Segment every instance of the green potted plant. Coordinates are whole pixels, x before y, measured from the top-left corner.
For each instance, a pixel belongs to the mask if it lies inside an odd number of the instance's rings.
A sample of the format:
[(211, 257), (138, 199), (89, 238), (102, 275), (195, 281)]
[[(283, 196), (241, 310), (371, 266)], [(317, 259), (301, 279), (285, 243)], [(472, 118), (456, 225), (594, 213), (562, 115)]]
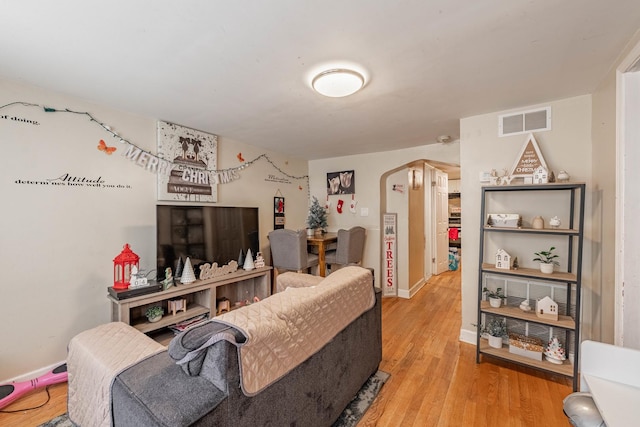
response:
[(307, 224), (309, 228), (315, 231), (315, 233), (322, 233), (327, 226), (327, 214), (325, 209), (320, 204), (317, 198), (314, 196), (312, 199), (312, 203), (309, 209), (309, 212), (307, 220)]
[(507, 335), (506, 319), (504, 318), (500, 319), (492, 318), (480, 327), (480, 332), (482, 335), (486, 335), (490, 346), (496, 348), (502, 348), (502, 338)]
[(152, 322), (156, 322), (160, 320), (164, 313), (164, 309), (160, 306), (151, 306), (146, 309), (145, 314), (149, 321)]
[(484, 286), (483, 291), (487, 297), (491, 306), (492, 307), (496, 308), (500, 307), (502, 302), (507, 297), (502, 293), (502, 288), (498, 287), (495, 292), (491, 290)]
[(548, 251), (540, 251), (533, 254), (537, 256), (532, 261), (540, 261), (540, 270), (542, 273), (549, 274), (553, 273), (554, 267), (555, 265), (559, 265), (558, 261), (556, 261), (556, 258), (559, 258), (559, 255), (552, 253), (556, 248), (552, 246)]

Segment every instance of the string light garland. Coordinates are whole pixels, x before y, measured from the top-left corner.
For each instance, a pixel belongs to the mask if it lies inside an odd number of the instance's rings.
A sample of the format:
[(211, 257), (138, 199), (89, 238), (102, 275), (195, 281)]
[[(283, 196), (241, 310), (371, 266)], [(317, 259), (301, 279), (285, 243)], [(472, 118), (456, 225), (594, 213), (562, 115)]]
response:
[[(45, 113), (67, 113), (87, 116), (90, 121), (96, 123), (104, 130), (110, 134), (126, 147), (121, 156), (126, 157), (140, 166), (155, 173), (160, 173), (159, 169), (166, 170), (172, 169), (165, 166), (176, 166), (173, 162), (161, 158), (147, 151), (142, 149), (113, 131), (111, 127), (98, 120), (88, 112), (70, 110), (69, 108), (59, 109), (28, 102), (16, 101), (0, 106), (0, 110), (15, 105), (42, 108)], [(252, 160), (246, 162), (239, 153), (238, 159), (245, 162), (238, 166), (224, 169), (207, 170), (214, 178), (211, 182), (224, 183), (233, 181), (237, 176), (237, 172), (251, 166), (258, 161), (262, 159), (266, 160), (269, 164), (281, 174), (287, 178), (297, 180), (305, 179), (309, 189), (309, 179), (308, 175), (303, 175), (297, 176), (289, 174), (284, 171), (273, 162), (266, 153), (258, 156)], [(161, 168), (157, 166), (164, 163), (165, 167)]]

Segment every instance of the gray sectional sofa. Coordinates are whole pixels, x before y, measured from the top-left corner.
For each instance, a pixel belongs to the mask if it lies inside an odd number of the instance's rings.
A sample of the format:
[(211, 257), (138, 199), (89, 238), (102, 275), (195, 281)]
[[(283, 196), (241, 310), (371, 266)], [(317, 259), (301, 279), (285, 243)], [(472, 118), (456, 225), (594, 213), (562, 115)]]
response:
[[(274, 383), (251, 397), (244, 394), (241, 386), (238, 347), (224, 340), (219, 341), (207, 348), (203, 355), (181, 366), (175, 363), (192, 350), (201, 346), (213, 333), (233, 333), (239, 343), (245, 338), (221, 323), (209, 323), (190, 329), (174, 339), (167, 350), (137, 363), (118, 374), (112, 383), (111, 394), (111, 409), (113, 424), (118, 426), (271, 426), (326, 427), (332, 425), (369, 377), (376, 372), (382, 356), (381, 331), (381, 292), (375, 289), (375, 305), (351, 323), (318, 351)], [(321, 279), (295, 273), (284, 273), (284, 280), (289, 280), (292, 287), (322, 285)], [(373, 288), (373, 276), (369, 273)]]

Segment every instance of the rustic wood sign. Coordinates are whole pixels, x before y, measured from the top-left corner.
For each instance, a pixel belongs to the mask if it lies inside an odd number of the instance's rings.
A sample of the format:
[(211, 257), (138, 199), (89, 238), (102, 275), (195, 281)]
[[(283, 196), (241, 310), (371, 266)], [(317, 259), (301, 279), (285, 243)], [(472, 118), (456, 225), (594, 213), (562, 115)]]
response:
[(538, 144), (534, 136), (530, 132), (512, 168), (510, 175), (516, 177), (521, 177), (532, 176), (534, 172), (539, 166), (543, 166), (547, 171), (548, 168), (539, 148)]
[(397, 296), (397, 263), (396, 259), (397, 239), (397, 213), (384, 213), (383, 217), (384, 235), (382, 253), (383, 251), (383, 296)]

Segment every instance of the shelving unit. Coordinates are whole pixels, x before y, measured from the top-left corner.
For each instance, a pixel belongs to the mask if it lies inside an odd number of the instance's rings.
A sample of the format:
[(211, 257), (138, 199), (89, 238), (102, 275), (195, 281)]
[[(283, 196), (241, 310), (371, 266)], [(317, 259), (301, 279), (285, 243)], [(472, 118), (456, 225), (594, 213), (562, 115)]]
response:
[(448, 225), (449, 229), (455, 228), (457, 232), (455, 235), (458, 238), (452, 238), (451, 232), (449, 235), (449, 247), (461, 248), (461, 195), (459, 191), (457, 192), (450, 192), (448, 195)]
[[(252, 301), (255, 295), (261, 299), (268, 297), (271, 289), (270, 280), (272, 266), (267, 266), (248, 271), (240, 269), (235, 272), (216, 277), (211, 279), (199, 280), (191, 284), (173, 286), (166, 290), (150, 294), (119, 300), (108, 295), (111, 306), (111, 321), (121, 321), (130, 325), (166, 345), (174, 335), (167, 327), (199, 315), (208, 313), (210, 318), (216, 315), (216, 301), (222, 298), (228, 298), (233, 310), (235, 302), (247, 300)], [(153, 305), (160, 305), (164, 308), (165, 314), (158, 322), (149, 322), (145, 316), (146, 308)], [(187, 312), (178, 311), (175, 315), (169, 313), (167, 306), (169, 300), (180, 299), (187, 299)]]
[[(555, 364), (545, 360), (539, 361), (512, 353), (506, 345), (501, 348), (492, 348), (478, 332), (476, 362), (480, 363), (482, 355), (493, 357), (572, 378), (574, 391), (578, 389), (578, 377), (580, 334), (581, 283), (585, 193), (585, 183), (551, 183), (534, 185), (487, 186), (482, 188), (478, 284), (478, 325), (483, 324), (487, 318), (492, 316), (506, 319), (508, 332), (514, 331), (521, 334), (540, 338), (545, 345), (553, 335), (560, 339), (569, 357), (561, 364)], [(562, 270), (547, 275), (534, 268), (502, 269), (495, 267), (493, 249), (502, 244), (507, 252), (526, 251), (527, 256), (540, 249), (528, 251), (526, 241), (543, 236), (546, 247), (555, 246), (565, 263)], [(531, 210), (531, 206), (544, 206), (549, 209), (548, 199), (552, 203), (551, 207), (565, 212), (562, 224), (568, 224), (568, 228), (550, 228), (536, 229), (526, 226), (529, 221), (523, 221), (524, 226), (516, 228), (487, 226), (487, 217), (493, 201), (498, 198), (495, 205), (509, 213)], [(559, 305), (558, 321), (538, 317), (535, 312), (535, 299), (550, 295)], [(483, 298), (484, 287), (494, 290), (501, 286), (507, 295), (506, 305), (494, 309)], [(525, 312), (518, 307), (524, 299), (530, 300), (533, 311)]]

